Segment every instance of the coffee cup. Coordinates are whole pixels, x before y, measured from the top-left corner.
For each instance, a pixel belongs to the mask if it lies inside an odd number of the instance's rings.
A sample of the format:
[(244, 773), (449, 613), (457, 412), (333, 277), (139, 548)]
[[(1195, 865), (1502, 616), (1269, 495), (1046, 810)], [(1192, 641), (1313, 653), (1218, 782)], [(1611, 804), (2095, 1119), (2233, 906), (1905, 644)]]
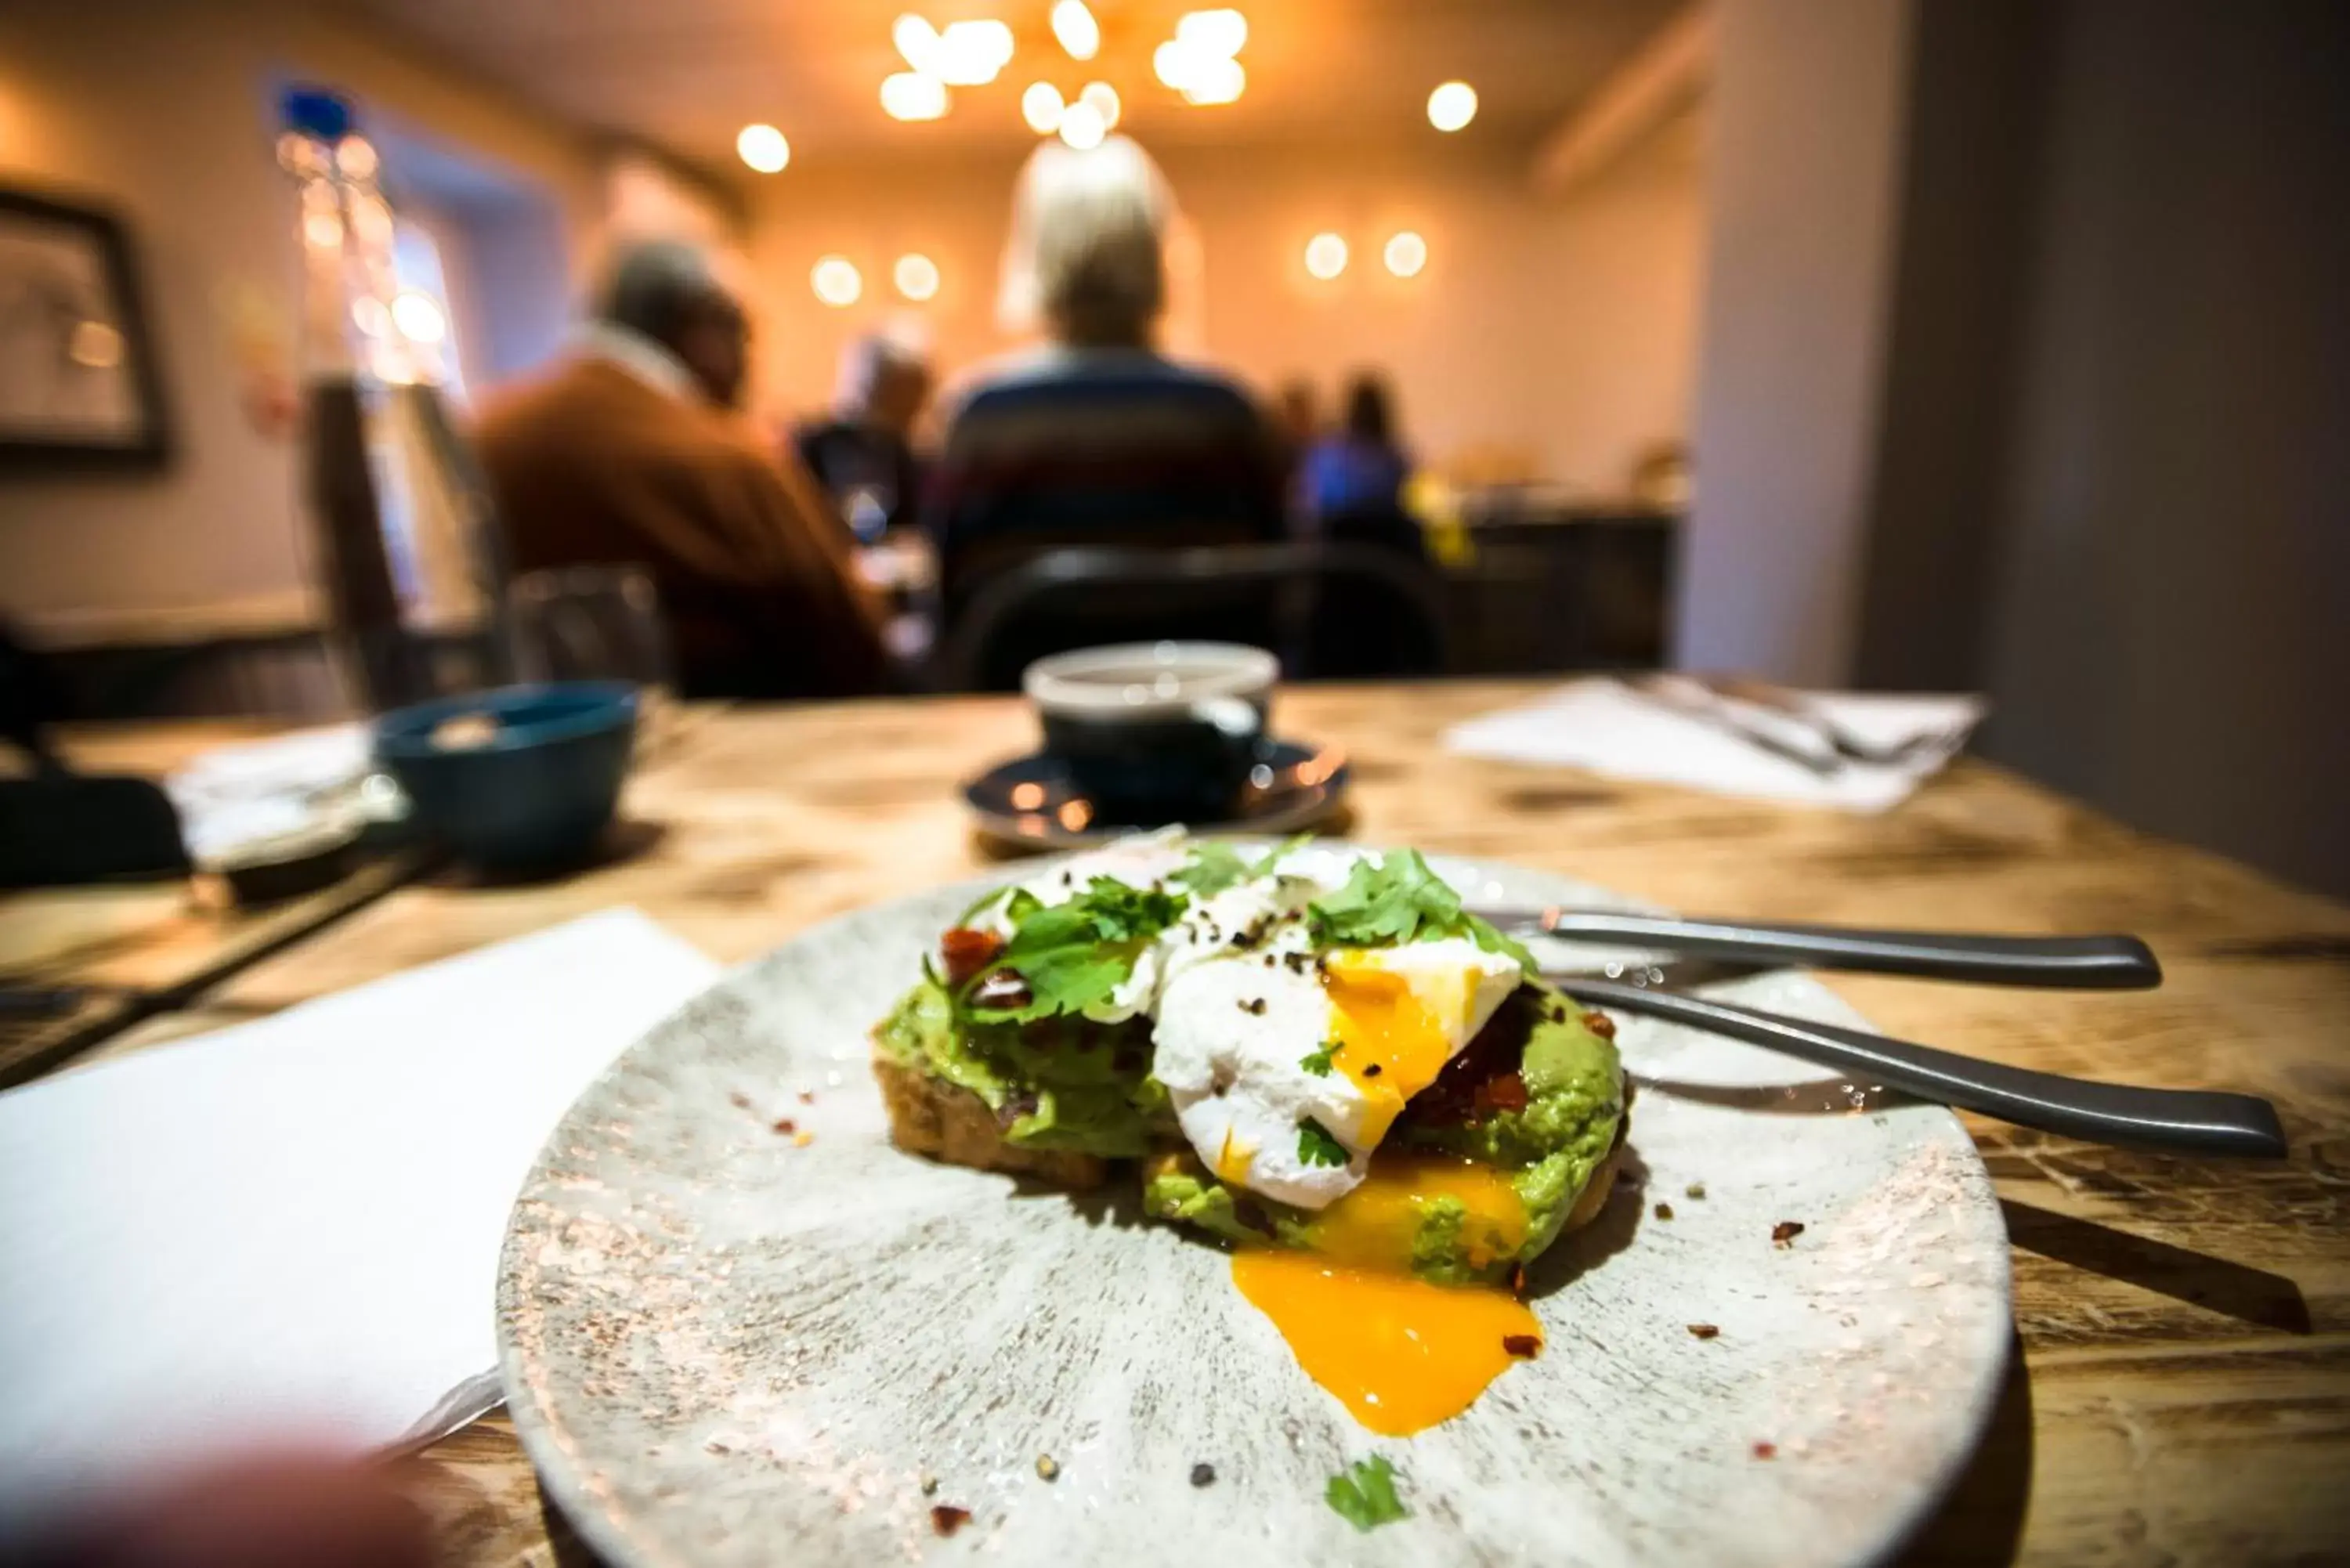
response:
[(1165, 641), (1091, 648), (1052, 656), (1030, 665), (1023, 675), (1023, 689), (1038, 711), (1045, 750), (1091, 803), (1095, 825), (1140, 826), (1230, 820), (1252, 768), (1261, 760), (1278, 661), (1266, 650), (1238, 644)]

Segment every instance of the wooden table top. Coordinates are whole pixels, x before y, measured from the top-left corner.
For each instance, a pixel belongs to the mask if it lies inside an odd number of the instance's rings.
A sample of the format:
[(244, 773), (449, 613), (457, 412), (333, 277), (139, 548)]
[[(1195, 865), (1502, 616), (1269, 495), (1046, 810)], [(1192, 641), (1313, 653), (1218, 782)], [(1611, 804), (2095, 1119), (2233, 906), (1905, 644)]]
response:
[[(2350, 1532), (2350, 909), (2213, 857), (2139, 835), (1983, 763), (1960, 763), (1898, 810), (1875, 817), (1795, 809), (1448, 755), (1438, 742), (1448, 723), (1530, 693), (1523, 682), (1285, 691), (1283, 728), (1345, 745), (1356, 764), (1356, 836), (1550, 867), (1684, 910), (1888, 926), (2137, 931), (2154, 946), (2169, 977), (2158, 992), (2074, 996), (1840, 977), (1831, 983), (1887, 1032), (2033, 1067), (2161, 1085), (2235, 1087), (2275, 1099), (2293, 1145), (2289, 1161), (2256, 1167), (2123, 1153), (1968, 1118), (1998, 1186), (2012, 1241), (2019, 1345), (1989, 1438), (1906, 1562), (2290, 1563), (2337, 1560)], [(560, 884), (484, 888), (454, 873), (406, 887), (224, 983), (201, 1008), (151, 1021), (102, 1049), (110, 1055), (267, 1012), (614, 903), (631, 902), (723, 961), (746, 960), (821, 918), (972, 872), (983, 864), (953, 788), (958, 779), (1030, 742), (1032, 722), (1010, 699), (947, 700), (689, 713), (673, 744), (632, 781), (624, 811), (638, 826), (636, 854)], [(424, 1452), (421, 1474), (458, 1563), (484, 1567), (588, 1560), (543, 1510), (529, 1468), (503, 1417), (493, 1417)]]

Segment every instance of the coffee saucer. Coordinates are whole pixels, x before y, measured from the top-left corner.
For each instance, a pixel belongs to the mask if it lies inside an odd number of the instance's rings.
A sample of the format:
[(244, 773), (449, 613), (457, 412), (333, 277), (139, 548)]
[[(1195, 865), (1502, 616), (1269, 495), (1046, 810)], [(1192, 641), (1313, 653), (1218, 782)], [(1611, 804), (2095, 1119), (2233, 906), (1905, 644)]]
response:
[[(1040, 751), (1005, 761), (968, 782), (962, 791), (984, 839), (1005, 851), (1032, 853), (1082, 848), (1166, 824), (1106, 821), (1058, 758)], [(1229, 820), (1187, 826), (1201, 835), (1282, 835), (1326, 825), (1342, 812), (1350, 769), (1337, 747), (1267, 738)]]

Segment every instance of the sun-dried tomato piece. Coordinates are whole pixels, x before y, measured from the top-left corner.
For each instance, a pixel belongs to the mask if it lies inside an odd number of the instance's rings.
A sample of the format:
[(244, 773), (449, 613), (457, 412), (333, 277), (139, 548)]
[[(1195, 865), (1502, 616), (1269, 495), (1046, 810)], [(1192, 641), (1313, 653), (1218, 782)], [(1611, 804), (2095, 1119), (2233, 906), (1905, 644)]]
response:
[(1771, 1233), (1772, 1241), (1776, 1246), (1783, 1248), (1789, 1247), (1795, 1237), (1803, 1233), (1806, 1228), (1803, 1222), (1783, 1220), (1774, 1225)]
[(1000, 955), (1005, 944), (1002, 937), (990, 931), (961, 927), (947, 930), (940, 942), (946, 980), (951, 986), (959, 987), (981, 972)]
[(1542, 1345), (1540, 1337), (1531, 1334), (1512, 1334), (1503, 1336), (1502, 1343), (1506, 1353), (1514, 1358), (1533, 1358), (1539, 1355)]
[(1608, 1015), (1595, 1010), (1585, 1012), (1581, 1021), (1586, 1029), (1603, 1039), (1613, 1041), (1617, 1033), (1616, 1022)]
[(971, 1521), (972, 1515), (968, 1509), (951, 1505), (935, 1505), (930, 1511), (932, 1527), (935, 1533), (941, 1537), (951, 1537), (963, 1525)]
[(1496, 1075), (1484, 1081), (1477, 1089), (1475, 1099), (1481, 1120), (1497, 1111), (1523, 1111), (1528, 1104), (1528, 1092), (1521, 1074), (1513, 1072)]

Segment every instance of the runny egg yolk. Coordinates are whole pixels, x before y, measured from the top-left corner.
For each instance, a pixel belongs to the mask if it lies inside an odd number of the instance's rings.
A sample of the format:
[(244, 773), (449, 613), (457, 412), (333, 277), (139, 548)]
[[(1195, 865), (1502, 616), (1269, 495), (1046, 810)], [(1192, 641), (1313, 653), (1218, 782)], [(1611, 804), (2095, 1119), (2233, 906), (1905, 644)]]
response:
[(1383, 1435), (1407, 1435), (1461, 1414), (1513, 1359), (1540, 1348), (1541, 1327), (1534, 1313), (1507, 1292), (1489, 1287), (1449, 1288), (1419, 1280), (1409, 1273), (1413, 1241), (1430, 1204), (1450, 1198), (1461, 1205), (1472, 1263), (1513, 1251), (1525, 1234), (1525, 1210), (1506, 1179), (1489, 1168), (1446, 1158), (1381, 1156), (1363, 1183), (1318, 1216), (1308, 1233), (1313, 1251), (1266, 1249), (1244, 1251), (1232, 1260), (1236, 1288), (1274, 1322), (1309, 1376), (1339, 1399), (1363, 1426)]
[(1434, 1081), (1446, 1064), (1468, 1013), (1466, 986), (1455, 1010), (1460, 1014), (1450, 1029), (1406, 976), (1378, 968), (1338, 962), (1328, 967), (1323, 981), (1331, 1003), (1335, 1045), (1331, 1061), (1361, 1090), (1366, 1105), (1359, 1143), (1375, 1148), (1407, 1100)]

